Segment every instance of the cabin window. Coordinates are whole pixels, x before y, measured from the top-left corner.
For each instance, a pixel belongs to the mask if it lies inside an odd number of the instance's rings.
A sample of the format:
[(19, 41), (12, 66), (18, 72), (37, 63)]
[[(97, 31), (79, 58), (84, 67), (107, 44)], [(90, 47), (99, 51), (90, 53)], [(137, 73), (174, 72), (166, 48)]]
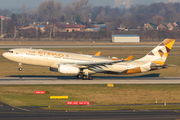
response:
[(6, 51), (9, 53), (13, 53), (13, 51)]

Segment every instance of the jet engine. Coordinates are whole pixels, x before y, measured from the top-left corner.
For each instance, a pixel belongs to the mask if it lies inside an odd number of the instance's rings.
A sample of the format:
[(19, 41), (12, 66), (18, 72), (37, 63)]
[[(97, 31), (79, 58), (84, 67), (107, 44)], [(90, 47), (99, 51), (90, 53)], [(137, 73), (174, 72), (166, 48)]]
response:
[(58, 72), (65, 74), (78, 74), (80, 71), (80, 69), (76, 67), (69, 65), (59, 65), (58, 70)]

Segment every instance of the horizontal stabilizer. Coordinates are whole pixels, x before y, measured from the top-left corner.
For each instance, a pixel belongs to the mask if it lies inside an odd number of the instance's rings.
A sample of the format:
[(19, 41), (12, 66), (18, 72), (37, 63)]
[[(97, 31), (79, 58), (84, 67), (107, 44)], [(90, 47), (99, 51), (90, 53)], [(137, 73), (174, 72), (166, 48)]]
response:
[(176, 65), (164, 65), (166, 64), (162, 65), (156, 65), (153, 63), (152, 63), (151, 67), (152, 71), (154, 69), (162, 69), (170, 67), (176, 67)]

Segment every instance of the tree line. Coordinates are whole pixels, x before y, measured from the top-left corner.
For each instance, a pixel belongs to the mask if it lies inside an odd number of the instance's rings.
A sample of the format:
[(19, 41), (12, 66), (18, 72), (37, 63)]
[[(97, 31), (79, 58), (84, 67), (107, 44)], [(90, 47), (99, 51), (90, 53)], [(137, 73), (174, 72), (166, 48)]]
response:
[(79, 23), (83, 22), (85, 23), (90, 19), (94, 22), (115, 22), (117, 26), (118, 25), (122, 23), (127, 24), (130, 22), (136, 25), (129, 26), (127, 25), (129, 27), (137, 27), (137, 26), (145, 23), (152, 22), (156, 24), (158, 24), (161, 22), (169, 22), (180, 21), (180, 3), (161, 3), (163, 2), (158, 3), (154, 3), (148, 6), (149, 5), (139, 5), (133, 6), (129, 9), (116, 7), (116, 8), (108, 6), (96, 6), (89, 2), (89, 0), (81, 0), (75, 1), (64, 6), (63, 7), (61, 1), (54, 2), (54, 0), (48, 0), (50, 1), (45, 1), (40, 4), (38, 8), (29, 9), (27, 10), (24, 3), (23, 5), (22, 3), (21, 10), (21, 14), (19, 14), (13, 13), (6, 9), (4, 10), (0, 9), (0, 14), (1, 16), (10, 17), (14, 20), (13, 21), (19, 22), (23, 21), (21, 25), (26, 25), (24, 21), (35, 22), (66, 22), (73, 23), (77, 22)]

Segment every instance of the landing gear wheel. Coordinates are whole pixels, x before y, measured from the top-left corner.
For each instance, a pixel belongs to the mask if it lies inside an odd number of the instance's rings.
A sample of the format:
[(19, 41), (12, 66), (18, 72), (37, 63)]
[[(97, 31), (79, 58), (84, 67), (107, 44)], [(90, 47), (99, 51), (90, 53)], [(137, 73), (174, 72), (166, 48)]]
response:
[(22, 71), (22, 63), (18, 63), (19, 65), (19, 71)]
[(82, 78), (83, 80), (87, 80), (87, 76), (85, 74)]
[(94, 77), (90, 76), (89, 75), (88, 80), (93, 80), (93, 78)]
[(20, 66), (19, 71), (22, 71), (22, 68)]
[(78, 79), (82, 79), (83, 75), (82, 77), (82, 74), (78, 74), (77, 77)]

